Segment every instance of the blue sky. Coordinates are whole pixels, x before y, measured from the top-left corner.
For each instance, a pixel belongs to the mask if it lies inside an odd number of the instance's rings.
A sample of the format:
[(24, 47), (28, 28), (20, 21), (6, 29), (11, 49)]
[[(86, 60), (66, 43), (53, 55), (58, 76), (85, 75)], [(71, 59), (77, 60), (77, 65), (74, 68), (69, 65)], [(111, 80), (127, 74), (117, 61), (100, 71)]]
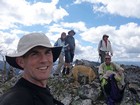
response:
[(140, 0), (0, 0), (0, 5), (1, 9), (0, 14), (0, 37), (1, 35), (0, 42), (0, 53), (2, 56), (9, 53), (13, 53), (16, 49), (17, 44), (21, 36), (25, 35), (31, 32), (42, 32), (46, 34), (49, 38), (52, 44), (59, 38), (62, 32), (67, 32), (72, 29), (75, 30), (76, 34), (75, 36), (76, 44), (75, 59), (84, 59), (92, 61), (98, 61), (99, 55), (98, 57), (97, 47), (99, 42), (104, 34), (108, 34), (113, 48), (113, 55), (112, 59), (115, 61), (140, 61), (140, 14), (139, 9), (140, 11)]

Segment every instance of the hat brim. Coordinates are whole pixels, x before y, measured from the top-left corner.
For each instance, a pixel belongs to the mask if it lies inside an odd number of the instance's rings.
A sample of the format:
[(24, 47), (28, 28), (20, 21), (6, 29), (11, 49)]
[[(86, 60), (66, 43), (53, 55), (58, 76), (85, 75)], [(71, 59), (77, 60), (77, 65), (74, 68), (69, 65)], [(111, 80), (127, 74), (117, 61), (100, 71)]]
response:
[(68, 34), (73, 33), (75, 36), (75, 32), (73, 31), (69, 31)]
[(109, 36), (107, 35), (102, 36), (105, 37), (109, 38)]
[[(18, 65), (16, 61), (16, 58), (20, 56), (13, 57), (6, 55), (6, 61), (12, 66), (19, 69), (23, 70), (23, 68)], [(62, 48), (63, 47), (53, 47), (51, 48), (52, 50), (53, 58), (53, 62), (55, 62), (58, 58), (61, 52)]]

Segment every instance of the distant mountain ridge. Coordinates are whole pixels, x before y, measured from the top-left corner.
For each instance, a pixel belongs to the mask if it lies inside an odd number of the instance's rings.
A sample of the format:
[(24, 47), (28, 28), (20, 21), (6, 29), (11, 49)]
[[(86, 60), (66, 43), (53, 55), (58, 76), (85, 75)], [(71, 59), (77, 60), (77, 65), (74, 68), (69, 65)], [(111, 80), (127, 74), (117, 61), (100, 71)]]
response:
[[(119, 64), (130, 65), (139, 66), (140, 68), (140, 61), (114, 61)], [(0, 61), (0, 70), (4, 69), (3, 68), (4, 62), (2, 61)], [(9, 64), (7, 62), (7, 67), (5, 68), (9, 69)], [(94, 62), (94, 61), (93, 60), (93, 62)], [(97, 63), (98, 63), (98, 62), (97, 61)]]
[(139, 66), (140, 68), (140, 61), (115, 61), (119, 64), (130, 65)]
[[(0, 61), (0, 70), (2, 70), (4, 66), (4, 62), (2, 61)], [(6, 68), (9, 69), (9, 65), (10, 64), (6, 63)]]

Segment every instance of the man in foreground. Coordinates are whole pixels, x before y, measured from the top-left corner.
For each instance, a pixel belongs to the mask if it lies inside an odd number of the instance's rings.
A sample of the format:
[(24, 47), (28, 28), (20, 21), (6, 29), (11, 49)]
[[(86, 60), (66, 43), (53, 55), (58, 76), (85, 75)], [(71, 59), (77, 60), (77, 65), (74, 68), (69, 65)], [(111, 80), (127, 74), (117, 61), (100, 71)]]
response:
[(20, 39), (18, 45), (17, 49), (17, 53), (11, 55), (7, 55), (6, 57), (6, 61), (12, 66), (19, 69), (24, 70), (23, 75), (15, 85), (14, 87), (13, 87), (3, 95), (0, 99), (0, 105), (65, 105), (55, 99), (53, 97), (50, 93), (49, 89), (47, 85), (47, 80), (49, 77), (53, 64), (57, 59), (61, 51), (62, 47), (52, 47), (48, 38), (45, 34), (37, 33), (30, 33), (32, 34), (25, 35)]

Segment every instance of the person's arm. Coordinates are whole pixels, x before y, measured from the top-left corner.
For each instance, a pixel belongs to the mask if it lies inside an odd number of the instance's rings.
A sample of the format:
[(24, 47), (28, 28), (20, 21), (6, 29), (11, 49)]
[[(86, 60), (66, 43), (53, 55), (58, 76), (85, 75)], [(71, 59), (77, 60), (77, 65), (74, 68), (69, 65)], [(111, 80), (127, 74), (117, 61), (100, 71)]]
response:
[(59, 42), (58, 44), (59, 38), (54, 44), (54, 46), (59, 46)]
[(104, 63), (100, 64), (98, 71), (99, 76), (100, 80), (103, 78), (104, 72), (103, 68), (103, 64)]
[(115, 63), (113, 63), (115, 67), (118, 72), (124, 72), (124, 70), (119, 64)]
[(103, 90), (104, 92), (104, 85), (108, 84), (107, 83), (107, 79), (105, 78), (104, 77), (104, 71), (103, 64), (104, 66), (103, 62), (99, 67), (98, 71), (100, 83), (101, 83), (101, 87)]
[(113, 51), (112, 46), (110, 41), (109, 40), (110, 48), (110, 52), (113, 57)]
[(114, 65), (116, 69), (116, 70), (117, 75), (116, 73), (115, 78), (118, 82), (119, 81), (122, 79), (123, 72), (124, 74), (124, 69), (118, 64), (117, 63), (113, 63), (113, 65)]
[(74, 51), (76, 47), (75, 40), (74, 38), (74, 40)]
[(98, 53), (100, 57), (100, 49), (102, 45), (100, 44), (102, 44), (101, 41), (100, 41), (98, 45)]
[(16, 87), (9, 89), (7, 92), (0, 97), (0, 105), (33, 105), (34, 101), (32, 95), (30, 94), (31, 93), (27, 91), (29, 90), (25, 88), (21, 88)]
[(69, 50), (70, 49), (69, 45), (70, 47), (69, 42), (69, 36), (66, 36), (65, 41), (65, 46), (66, 50)]

